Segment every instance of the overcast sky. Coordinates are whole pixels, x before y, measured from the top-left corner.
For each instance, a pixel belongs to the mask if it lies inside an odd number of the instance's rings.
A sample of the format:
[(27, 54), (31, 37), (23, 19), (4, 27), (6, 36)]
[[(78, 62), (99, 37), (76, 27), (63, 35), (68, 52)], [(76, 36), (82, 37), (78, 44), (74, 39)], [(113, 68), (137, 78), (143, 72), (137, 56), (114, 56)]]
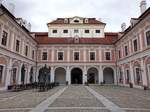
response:
[[(4, 0), (4, 2), (3, 2), (5, 5), (11, 2), (15, 3), (15, 16), (17, 17), (21, 17), (25, 19), (32, 24), (32, 31), (40, 31), (38, 32), (48, 31), (47, 26), (46, 24), (51, 21), (57, 18), (64, 17), (80, 16), (83, 17), (90, 17), (101, 18), (101, 20), (107, 24), (105, 30), (106, 31), (113, 32), (117, 32), (121, 30), (120, 25), (124, 22), (126, 22), (128, 26), (129, 24), (130, 18), (134, 17), (138, 17), (140, 14), (140, 10), (139, 6), (141, 0)], [(147, 0), (148, 6), (149, 8), (150, 4), (150, 0)]]

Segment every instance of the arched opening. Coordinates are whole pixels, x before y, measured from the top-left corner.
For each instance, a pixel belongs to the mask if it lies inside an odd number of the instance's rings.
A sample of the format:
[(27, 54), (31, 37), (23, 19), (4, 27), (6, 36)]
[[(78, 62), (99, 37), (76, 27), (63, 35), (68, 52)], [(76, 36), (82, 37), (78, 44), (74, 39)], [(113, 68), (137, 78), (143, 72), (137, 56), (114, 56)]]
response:
[(61, 68), (56, 68), (55, 73), (55, 82), (61, 84), (65, 84), (66, 82), (66, 70), (65, 69), (60, 67)]
[(72, 68), (71, 75), (71, 84), (82, 84), (82, 76), (83, 78), (82, 74), (82, 70), (79, 68), (74, 68), (73, 70)]
[(40, 69), (39, 72), (38, 78), (38, 82), (43, 83), (49, 83), (50, 81), (50, 66), (49, 69), (46, 65)]
[(24, 84), (25, 80), (25, 74), (26, 70), (25, 69), (25, 65), (23, 63), (21, 70), (21, 83)]
[(89, 84), (97, 84), (98, 82), (98, 70), (95, 68), (90, 68), (89, 70), (88, 68), (87, 76), (87, 80)]
[(33, 78), (34, 76), (33, 67), (31, 67), (30, 74), (30, 80), (29, 78), (31, 84), (32, 83), (34, 82)]
[(105, 68), (103, 71), (103, 75), (104, 83), (107, 84), (114, 84), (114, 72), (112, 68)]

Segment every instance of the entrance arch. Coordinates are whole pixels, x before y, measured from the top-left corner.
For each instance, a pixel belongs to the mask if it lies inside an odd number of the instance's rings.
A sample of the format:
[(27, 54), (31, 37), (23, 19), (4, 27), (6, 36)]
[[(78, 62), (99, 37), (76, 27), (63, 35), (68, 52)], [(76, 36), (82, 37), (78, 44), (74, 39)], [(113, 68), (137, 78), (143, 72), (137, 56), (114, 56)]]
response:
[(92, 67), (93, 68), (88, 69), (87, 74), (87, 80), (89, 84), (98, 84), (98, 70), (96, 68)]
[(75, 68), (71, 70), (71, 84), (82, 84), (83, 74), (81, 69), (79, 68)]
[(114, 72), (112, 68), (108, 67), (104, 69), (103, 72), (104, 83), (107, 84), (114, 84)]
[(59, 83), (60, 84), (65, 84), (66, 82), (66, 70), (64, 68), (60, 67), (58, 68), (56, 68), (55, 73), (55, 82)]

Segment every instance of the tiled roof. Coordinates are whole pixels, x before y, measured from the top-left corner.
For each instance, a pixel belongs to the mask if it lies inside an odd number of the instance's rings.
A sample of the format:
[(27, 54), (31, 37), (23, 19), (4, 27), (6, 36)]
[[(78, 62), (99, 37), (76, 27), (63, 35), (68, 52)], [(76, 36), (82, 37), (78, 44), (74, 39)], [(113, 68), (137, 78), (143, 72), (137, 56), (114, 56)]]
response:
[(105, 33), (105, 38), (79, 38), (78, 42), (77, 43), (75, 42), (75, 38), (67, 37), (66, 38), (52, 37), (54, 38), (50, 37), (49, 39), (48, 34), (49, 33), (43, 32), (45, 33), (41, 32), (37, 32), (36, 34), (35, 32), (35, 38), (39, 44), (105, 44), (108, 45), (108, 44), (110, 45), (114, 43), (118, 38), (118, 33)]
[[(83, 24), (106, 24), (98, 20), (95, 19), (97, 18), (82, 18), (83, 20)], [(69, 22), (65, 23), (65, 21), (64, 23), (65, 19), (69, 19), (67, 20), (70, 21), (68, 20), (72, 18), (57, 18), (57, 19), (53, 21), (48, 23), (48, 25), (51, 24), (69, 24)], [(88, 23), (85, 22), (85, 19), (88, 19)]]

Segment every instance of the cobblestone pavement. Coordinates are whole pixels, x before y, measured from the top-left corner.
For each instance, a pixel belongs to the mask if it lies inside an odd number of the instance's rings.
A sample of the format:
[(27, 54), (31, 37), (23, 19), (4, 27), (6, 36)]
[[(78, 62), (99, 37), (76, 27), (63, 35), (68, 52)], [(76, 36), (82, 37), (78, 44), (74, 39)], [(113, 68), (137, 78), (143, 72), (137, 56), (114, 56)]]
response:
[(142, 90), (138, 89), (128, 88), (124, 87), (110, 86), (90, 86), (91, 88), (108, 99), (117, 105), (121, 108), (125, 108), (123, 109), (127, 111), (125, 112), (150, 112), (150, 92), (149, 90), (147, 91)]
[[(132, 89), (123, 87), (109, 86), (90, 86), (88, 87), (80, 85), (76, 86), (71, 85), (67, 87), (63, 86), (57, 87), (50, 90), (46, 92), (38, 92), (33, 90), (29, 90), (18, 92), (0, 92), (0, 112), (150, 112), (150, 91), (146, 91), (138, 89)], [(116, 106), (114, 108), (118, 108), (122, 111), (114, 111), (112, 105)], [(39, 109), (39, 111), (35, 110)]]

